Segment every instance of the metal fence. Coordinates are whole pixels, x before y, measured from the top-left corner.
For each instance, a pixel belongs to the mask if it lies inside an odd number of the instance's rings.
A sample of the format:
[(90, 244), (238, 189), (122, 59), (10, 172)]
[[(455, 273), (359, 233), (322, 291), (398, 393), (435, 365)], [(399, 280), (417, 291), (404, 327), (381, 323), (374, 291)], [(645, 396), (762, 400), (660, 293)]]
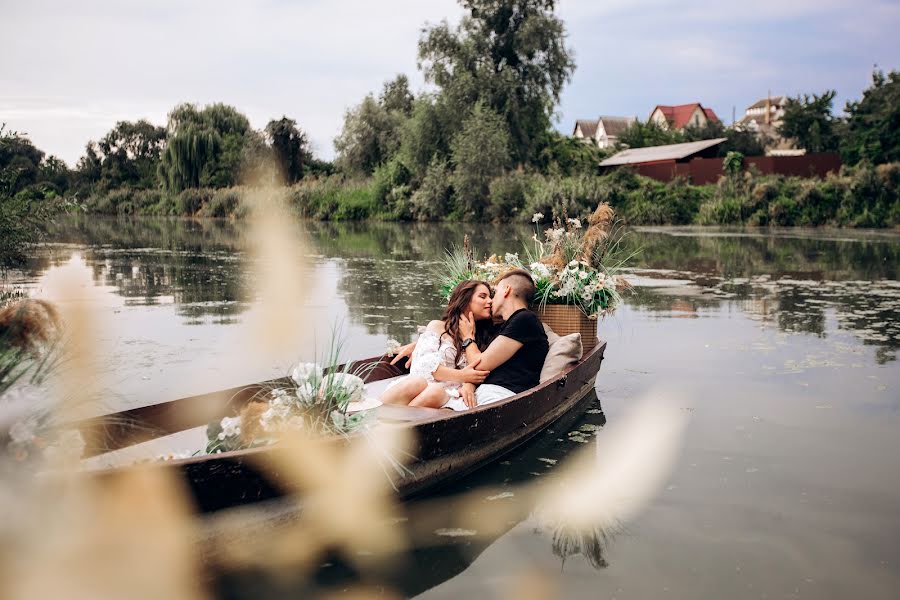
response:
[[(788, 176), (824, 178), (828, 173), (839, 171), (841, 164), (839, 155), (835, 153), (816, 153), (799, 156), (767, 156), (747, 157), (743, 159), (744, 170), (752, 168), (762, 174), (776, 174)], [(661, 181), (669, 181), (677, 177), (683, 177), (698, 185), (716, 183), (723, 174), (723, 158), (695, 158), (687, 162), (663, 161), (630, 165), (637, 173)]]

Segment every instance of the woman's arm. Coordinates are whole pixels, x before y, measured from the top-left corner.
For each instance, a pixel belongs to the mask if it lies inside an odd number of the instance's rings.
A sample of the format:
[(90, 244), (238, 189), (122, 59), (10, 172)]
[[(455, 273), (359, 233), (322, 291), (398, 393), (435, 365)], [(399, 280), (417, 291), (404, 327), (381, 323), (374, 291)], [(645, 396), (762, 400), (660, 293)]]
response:
[(476, 369), (479, 366), (477, 361), (462, 369), (455, 369), (440, 365), (434, 370), (433, 375), (435, 380), (460, 383), (468, 383), (481, 384), (491, 371)]
[[(470, 343), (465, 349), (467, 361), (471, 364), (477, 364), (481, 369), (492, 370), (506, 362), (524, 345), (520, 342), (501, 335), (494, 339), (485, 351), (481, 352), (475, 343)], [(461, 339), (475, 339), (475, 321), (473, 315), (471, 313), (461, 315), (459, 327)]]

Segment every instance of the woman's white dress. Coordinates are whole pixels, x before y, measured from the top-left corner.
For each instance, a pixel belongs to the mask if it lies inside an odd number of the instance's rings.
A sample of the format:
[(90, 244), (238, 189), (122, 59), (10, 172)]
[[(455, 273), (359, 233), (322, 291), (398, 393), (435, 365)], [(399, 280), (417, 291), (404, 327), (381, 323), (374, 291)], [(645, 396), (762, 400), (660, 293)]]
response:
[[(442, 385), (450, 398), (459, 398), (462, 384), (457, 382), (435, 381), (434, 372), (438, 366), (443, 366), (453, 369), (461, 369), (468, 365), (464, 354), (458, 365), (456, 364), (457, 351), (451, 338), (447, 335), (439, 335), (433, 331), (425, 329), (420, 334), (411, 358), (410, 376), (421, 377), (429, 383), (438, 383)], [(390, 387), (406, 378), (400, 378), (389, 386)]]

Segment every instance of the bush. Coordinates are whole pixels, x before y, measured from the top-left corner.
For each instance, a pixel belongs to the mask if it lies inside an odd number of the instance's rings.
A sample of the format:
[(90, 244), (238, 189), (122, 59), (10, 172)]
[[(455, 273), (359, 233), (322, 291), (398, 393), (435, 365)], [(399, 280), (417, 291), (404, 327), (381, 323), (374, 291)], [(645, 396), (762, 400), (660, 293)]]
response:
[(515, 171), (492, 180), (489, 186), (489, 204), (486, 210), (487, 217), (494, 221), (504, 222), (514, 219), (522, 209), (525, 204), (529, 183), (528, 177), (521, 172)]
[(189, 188), (182, 191), (177, 198), (177, 206), (180, 214), (186, 216), (193, 216), (198, 213), (205, 203), (208, 203), (212, 197), (214, 190), (206, 188)]
[(411, 191), (410, 185), (411, 173), (397, 156), (386, 163), (378, 167), (373, 174), (372, 191), (374, 200), (379, 209), (378, 212), (394, 220), (407, 220), (411, 218), (411, 212), (409, 202)]
[(410, 199), (410, 209), (412, 217), (421, 221), (437, 220), (447, 215), (453, 190), (450, 185), (449, 170), (446, 162), (435, 159), (428, 166), (420, 186), (412, 195)]
[(226, 188), (214, 191), (211, 198), (197, 212), (197, 216), (201, 217), (222, 218), (230, 217), (236, 210), (241, 202), (243, 191), (239, 188)]

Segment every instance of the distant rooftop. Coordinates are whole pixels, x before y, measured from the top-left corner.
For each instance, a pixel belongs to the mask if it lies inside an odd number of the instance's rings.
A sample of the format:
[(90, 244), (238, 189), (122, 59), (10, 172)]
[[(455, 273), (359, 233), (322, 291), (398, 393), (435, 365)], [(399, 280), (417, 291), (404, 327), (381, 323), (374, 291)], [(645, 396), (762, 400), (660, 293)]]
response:
[(683, 143), (623, 150), (601, 162), (600, 166), (605, 167), (632, 164), (674, 160), (679, 160), (724, 142), (727, 138), (714, 139)]
[(594, 120), (576, 120), (576, 130), (580, 128), (583, 136), (586, 138), (592, 138), (595, 136), (598, 123), (598, 121)]

